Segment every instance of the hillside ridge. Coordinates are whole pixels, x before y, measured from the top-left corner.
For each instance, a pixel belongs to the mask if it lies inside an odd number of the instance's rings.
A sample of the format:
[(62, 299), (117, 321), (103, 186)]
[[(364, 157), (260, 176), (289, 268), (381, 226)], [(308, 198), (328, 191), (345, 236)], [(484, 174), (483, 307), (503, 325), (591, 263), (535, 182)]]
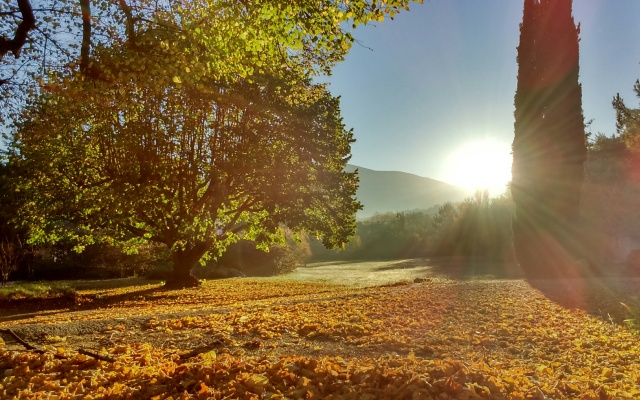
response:
[(363, 219), (368, 218), (376, 214), (416, 210), (423, 210), (448, 202), (458, 202), (469, 196), (468, 191), (463, 188), (430, 178), (399, 171), (378, 171), (354, 165), (348, 164), (345, 170), (351, 172), (357, 169), (360, 181), (356, 196), (365, 208), (357, 213), (357, 219)]

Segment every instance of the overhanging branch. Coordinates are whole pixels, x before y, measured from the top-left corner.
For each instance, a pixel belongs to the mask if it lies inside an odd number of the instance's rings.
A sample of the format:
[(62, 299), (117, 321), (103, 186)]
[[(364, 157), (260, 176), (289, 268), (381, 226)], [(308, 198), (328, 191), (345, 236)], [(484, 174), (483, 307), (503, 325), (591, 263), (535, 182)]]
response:
[(31, 5), (29, 0), (18, 0), (19, 9), (22, 16), (22, 21), (18, 26), (15, 35), (11, 40), (4, 37), (0, 37), (0, 60), (9, 52), (13, 53), (15, 58), (19, 57), (22, 48), (26, 42), (30, 31), (35, 28), (35, 19)]

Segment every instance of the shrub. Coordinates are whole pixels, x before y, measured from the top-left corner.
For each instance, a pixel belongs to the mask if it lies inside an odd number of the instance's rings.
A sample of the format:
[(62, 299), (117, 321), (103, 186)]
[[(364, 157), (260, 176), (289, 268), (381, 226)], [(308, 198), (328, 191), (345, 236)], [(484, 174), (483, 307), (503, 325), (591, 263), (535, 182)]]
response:
[(626, 309), (628, 318), (624, 321), (632, 330), (640, 331), (640, 298), (632, 298), (629, 302), (625, 303), (621, 303), (624, 308)]
[(268, 252), (257, 249), (255, 242), (245, 241), (241, 241), (229, 247), (225, 253), (214, 263), (214, 267), (239, 270), (249, 276), (269, 276), (286, 273), (293, 271), (300, 265), (304, 265), (308, 257), (307, 246), (289, 243), (285, 246), (272, 246)]
[(30, 279), (34, 277), (41, 280), (100, 279), (122, 278), (146, 275), (159, 266), (168, 262), (168, 253), (164, 247), (150, 244), (139, 247), (137, 254), (127, 255), (120, 248), (104, 245), (90, 245), (80, 254), (73, 251), (70, 245), (63, 244), (39, 249), (33, 257), (29, 260), (28, 273), (27, 268), (23, 268), (22, 279)]

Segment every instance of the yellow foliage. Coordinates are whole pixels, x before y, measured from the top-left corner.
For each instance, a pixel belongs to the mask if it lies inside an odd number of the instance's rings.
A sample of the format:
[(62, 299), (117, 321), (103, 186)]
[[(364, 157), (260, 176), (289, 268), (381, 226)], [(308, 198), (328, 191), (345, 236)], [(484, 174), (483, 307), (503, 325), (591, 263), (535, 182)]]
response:
[[(201, 288), (170, 292), (146, 290), (143, 294), (131, 287), (102, 291), (90, 313), (73, 312), (66, 316), (78, 321), (118, 315), (122, 318), (148, 316), (148, 321), (139, 328), (123, 323), (98, 333), (114, 342), (103, 353), (117, 360), (113, 363), (98, 361), (65, 348), (51, 347), (51, 354), (36, 354), (0, 346), (0, 398), (35, 398), (54, 393), (61, 399), (86, 398), (287, 398), (492, 399), (575, 398), (590, 399), (639, 398), (640, 366), (638, 359), (638, 337), (631, 330), (555, 304), (523, 282), (430, 282), (414, 286), (362, 288), (276, 281), (244, 279), (240, 280), (208, 282)], [(212, 346), (188, 356), (184, 349), (203, 342)], [(95, 292), (88, 290), (77, 293), (80, 298), (90, 299)], [(62, 321), (62, 315), (47, 315), (50, 323)], [(13, 322), (28, 324), (39, 320), (35, 318)], [(101, 300), (111, 307), (100, 309)], [(46, 342), (62, 339), (49, 336)], [(164, 339), (153, 342), (154, 334)], [(53, 353), (67, 358), (53, 358)]]

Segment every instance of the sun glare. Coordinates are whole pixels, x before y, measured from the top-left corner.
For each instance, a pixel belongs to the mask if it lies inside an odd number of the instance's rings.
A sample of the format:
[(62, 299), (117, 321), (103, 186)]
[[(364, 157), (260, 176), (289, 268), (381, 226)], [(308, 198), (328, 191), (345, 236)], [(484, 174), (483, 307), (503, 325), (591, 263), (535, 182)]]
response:
[(479, 189), (488, 189), (491, 196), (498, 196), (504, 193), (507, 185), (511, 178), (511, 170), (512, 158), (510, 145), (495, 141), (484, 140), (466, 143), (455, 150), (447, 159), (445, 173), (447, 177), (445, 180), (453, 184), (467, 188), (471, 191)]

